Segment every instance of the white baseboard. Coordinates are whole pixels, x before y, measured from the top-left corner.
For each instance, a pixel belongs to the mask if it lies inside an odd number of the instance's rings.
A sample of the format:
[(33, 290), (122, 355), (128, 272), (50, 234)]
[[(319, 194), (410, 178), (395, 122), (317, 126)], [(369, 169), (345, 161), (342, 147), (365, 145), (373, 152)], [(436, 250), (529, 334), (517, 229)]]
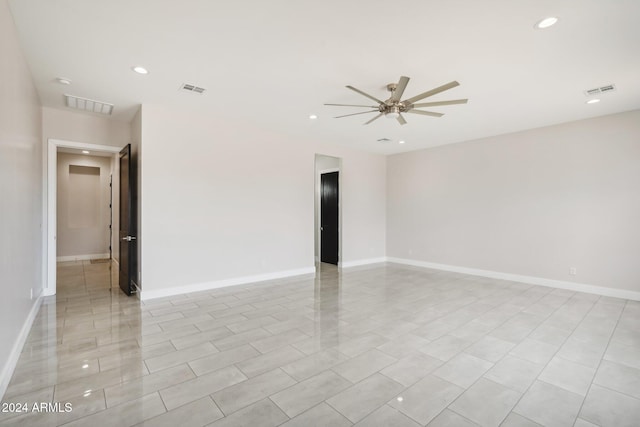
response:
[(102, 254), (88, 254), (82, 255), (60, 256), (55, 259), (57, 262), (80, 261), (84, 260), (101, 259), (109, 258), (111, 254), (107, 253)]
[(42, 303), (43, 297), (39, 296), (35, 301), (30, 311), (14, 344), (7, 360), (0, 373), (0, 401), (2, 401), (18, 361), (23, 348), (32, 326), (39, 309)]
[(215, 281), (193, 284), (156, 290), (146, 290), (142, 289), (140, 296), (140, 300), (146, 300), (208, 290), (226, 287), (259, 282), (296, 276), (311, 275), (315, 275), (315, 266), (291, 270), (248, 276), (226, 279)]
[(387, 257), (388, 262), (415, 266), (485, 277), (512, 281), (530, 284), (563, 289), (580, 292), (625, 299), (640, 301), (640, 292), (628, 290), (611, 288), (565, 281), (500, 272), (456, 266), (399, 258)]
[(342, 262), (341, 264), (341, 268), (347, 268), (366, 265), (379, 263), (383, 263), (387, 261), (387, 257), (377, 257), (379, 258), (374, 258), (358, 260), (354, 261)]

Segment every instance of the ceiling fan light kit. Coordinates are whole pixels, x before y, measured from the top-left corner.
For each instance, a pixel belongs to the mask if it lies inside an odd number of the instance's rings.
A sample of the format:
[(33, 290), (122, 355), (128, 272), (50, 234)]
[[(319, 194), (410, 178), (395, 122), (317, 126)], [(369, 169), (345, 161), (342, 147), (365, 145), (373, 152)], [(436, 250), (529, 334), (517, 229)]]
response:
[(384, 113), (386, 118), (391, 119), (397, 119), (400, 115), (400, 108), (396, 106), (392, 106)]
[(345, 86), (349, 89), (378, 103), (377, 105), (329, 104), (324, 104), (330, 106), (345, 106), (352, 107), (373, 108), (372, 110), (356, 113), (338, 116), (334, 118), (340, 118), (355, 115), (378, 112), (378, 115), (363, 124), (369, 124), (384, 115), (386, 118), (395, 119), (402, 125), (407, 123), (402, 114), (405, 113), (424, 115), (435, 117), (442, 117), (442, 113), (419, 110), (415, 108), (461, 104), (467, 103), (467, 99), (450, 100), (416, 104), (416, 102), (458, 86), (458, 82), (454, 81), (407, 99), (401, 100), (403, 94), (409, 81), (409, 77), (401, 76), (398, 83), (391, 83), (387, 85), (387, 90), (392, 94), (385, 102), (350, 85)]

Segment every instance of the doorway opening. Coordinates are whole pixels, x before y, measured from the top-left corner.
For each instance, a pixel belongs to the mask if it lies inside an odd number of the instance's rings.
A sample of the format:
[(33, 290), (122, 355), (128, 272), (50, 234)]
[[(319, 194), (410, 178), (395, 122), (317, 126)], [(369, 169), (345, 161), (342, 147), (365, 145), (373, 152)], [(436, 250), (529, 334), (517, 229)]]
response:
[[(109, 146), (50, 139), (47, 146), (46, 209), (43, 227), (45, 247), (43, 249), (44, 254), (43, 279), (44, 285), (43, 296), (56, 295), (57, 287), (56, 281), (57, 261), (113, 258), (117, 242), (113, 240), (116, 233), (110, 233), (106, 228), (114, 219), (111, 211), (118, 212), (118, 207), (108, 202), (113, 190), (117, 195), (118, 185), (113, 185), (105, 191), (100, 185), (100, 180), (105, 180), (105, 186), (111, 181), (111, 176), (118, 178), (118, 165), (117, 158), (120, 148)], [(58, 247), (58, 207), (64, 208), (65, 237)], [(65, 200), (58, 206), (59, 178), (63, 181)], [(79, 161), (78, 156), (86, 155), (83, 150), (93, 154), (93, 161)], [(102, 163), (108, 163), (103, 172), (98, 158), (103, 158)], [(67, 160), (63, 167), (59, 167), (59, 158)], [(99, 251), (86, 245), (99, 245)], [(98, 198), (106, 198), (107, 202), (101, 204)], [(110, 207), (105, 213), (104, 204)], [(88, 241), (87, 236), (93, 237), (93, 241)], [(68, 161), (74, 156), (75, 161)]]
[(56, 242), (56, 262), (57, 266), (56, 291), (57, 295), (82, 295), (111, 288), (111, 249), (112, 245), (110, 231), (112, 213), (111, 192), (111, 177), (114, 171), (115, 164), (112, 153), (58, 147), (57, 152), (56, 173), (57, 181), (56, 190), (57, 194)]
[(341, 238), (342, 234), (341, 207), (342, 202), (340, 188), (340, 181), (341, 159), (336, 157), (316, 154), (315, 159), (315, 187), (314, 246), (316, 265), (319, 270), (323, 265), (340, 267), (342, 257)]

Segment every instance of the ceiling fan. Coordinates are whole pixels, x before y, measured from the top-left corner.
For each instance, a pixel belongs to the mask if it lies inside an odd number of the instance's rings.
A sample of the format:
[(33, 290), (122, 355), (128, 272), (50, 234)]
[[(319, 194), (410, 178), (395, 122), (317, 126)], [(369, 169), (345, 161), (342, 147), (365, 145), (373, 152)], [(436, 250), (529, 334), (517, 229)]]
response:
[(382, 101), (352, 86), (348, 85), (346, 87), (378, 103), (378, 105), (371, 106), (367, 105), (333, 104), (323, 104), (330, 106), (340, 106), (374, 108), (373, 110), (338, 116), (334, 118), (339, 118), (375, 112), (380, 113), (363, 124), (369, 124), (384, 115), (387, 118), (395, 118), (402, 125), (407, 123), (401, 113), (406, 113), (417, 114), (435, 117), (442, 117), (442, 113), (419, 110), (415, 108), (460, 104), (465, 104), (469, 100), (463, 99), (422, 103), (414, 103), (420, 100), (432, 96), (460, 85), (458, 82), (454, 81), (402, 101), (401, 98), (410, 79), (405, 76), (401, 76), (398, 83), (391, 83), (387, 85), (387, 89), (391, 94), (390, 98), (385, 101)]

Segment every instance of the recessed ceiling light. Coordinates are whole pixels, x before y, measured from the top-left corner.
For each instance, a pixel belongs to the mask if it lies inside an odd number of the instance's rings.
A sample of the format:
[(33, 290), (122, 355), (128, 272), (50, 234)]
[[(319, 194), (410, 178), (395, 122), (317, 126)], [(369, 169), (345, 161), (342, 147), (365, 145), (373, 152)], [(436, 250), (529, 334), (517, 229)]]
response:
[(85, 154), (90, 154), (90, 152), (86, 150), (82, 150), (82, 153)]
[(141, 66), (136, 66), (132, 68), (132, 70), (139, 74), (148, 74), (148, 70), (145, 68)]
[(599, 103), (600, 101), (600, 99), (591, 99), (586, 102), (588, 104), (592, 104)]
[(309, 119), (314, 120), (318, 118), (318, 116), (314, 114), (310, 114), (312, 115), (309, 115)]
[(396, 400), (399, 402), (403, 402), (403, 400), (404, 400), (402, 396), (398, 396)]
[(400, 140), (399, 143), (400, 144), (405, 144), (405, 141), (404, 140)]
[(534, 28), (539, 29), (544, 29), (548, 28), (552, 26), (558, 22), (558, 18), (556, 17), (550, 16), (552, 17), (547, 17), (539, 21), (535, 24)]
[(58, 77), (57, 79), (56, 77), (56, 82), (59, 82), (57, 83), (65, 85), (69, 85), (71, 84), (71, 80), (70, 79)]

